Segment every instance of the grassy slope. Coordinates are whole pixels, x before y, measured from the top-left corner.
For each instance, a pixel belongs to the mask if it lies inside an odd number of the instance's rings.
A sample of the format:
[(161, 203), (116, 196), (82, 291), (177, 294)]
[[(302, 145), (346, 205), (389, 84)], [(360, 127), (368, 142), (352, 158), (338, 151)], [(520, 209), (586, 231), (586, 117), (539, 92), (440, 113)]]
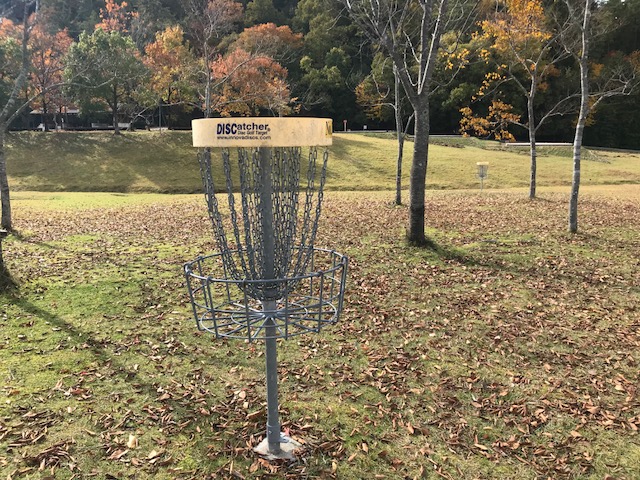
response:
[[(188, 132), (135, 132), (116, 137), (107, 131), (83, 134), (25, 132), (9, 135), (8, 168), (12, 190), (192, 193), (200, 190), (199, 172)], [(525, 151), (501, 150), (492, 142), (482, 142), (470, 139), (448, 142), (451, 146), (435, 144), (431, 146), (427, 185), (433, 189), (477, 188), (476, 161), (490, 162), (488, 188), (524, 187), (528, 185), (529, 159)], [(354, 134), (336, 134), (330, 157), (327, 187), (336, 190), (376, 190), (393, 189), (395, 185), (396, 144), (392, 139)], [(582, 185), (630, 183), (640, 183), (640, 154), (597, 152), (585, 156), (599, 161), (583, 161)], [(538, 186), (568, 185), (571, 180), (571, 161), (568, 149), (542, 149), (538, 167)], [(406, 187), (411, 161), (411, 143), (406, 147), (404, 183)]]

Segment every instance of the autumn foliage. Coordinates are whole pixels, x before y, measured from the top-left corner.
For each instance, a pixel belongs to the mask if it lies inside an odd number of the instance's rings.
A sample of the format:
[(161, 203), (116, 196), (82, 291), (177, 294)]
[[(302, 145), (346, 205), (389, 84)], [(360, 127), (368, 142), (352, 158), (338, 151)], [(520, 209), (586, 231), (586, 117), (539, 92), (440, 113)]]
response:
[(503, 54), (514, 56), (524, 63), (529, 63), (529, 68), (535, 68), (534, 62), (530, 60), (536, 57), (536, 53), (543, 46), (543, 42), (551, 38), (551, 34), (546, 27), (546, 18), (541, 0), (505, 0), (504, 5), (504, 10), (495, 14), (492, 19), (481, 22), (482, 31), (485, 36), (493, 39), (492, 48)]
[(127, 33), (130, 29), (132, 20), (138, 17), (138, 12), (131, 12), (127, 10), (128, 3), (124, 1), (119, 4), (114, 0), (105, 0), (105, 8), (100, 9), (100, 17), (101, 21), (94, 27), (97, 29), (101, 29), (106, 32), (117, 31), (121, 33)]
[(520, 116), (514, 113), (512, 106), (498, 100), (493, 100), (488, 109), (488, 114), (485, 116), (475, 116), (470, 107), (465, 107), (460, 110), (462, 117), (460, 124), (460, 129), (463, 134), (467, 135), (471, 134), (484, 138), (488, 138), (492, 137), (496, 140), (503, 141), (515, 141), (515, 138), (509, 130), (509, 126), (520, 121)]
[(52, 35), (47, 31), (42, 23), (37, 23), (32, 31), (30, 40), (32, 69), (30, 87), (31, 95), (37, 96), (37, 102), (45, 116), (51, 111), (50, 106), (56, 106), (60, 108), (68, 103), (63, 94), (62, 89), (56, 87), (63, 83), (63, 76), (65, 65), (65, 56), (73, 40), (65, 29)]
[(214, 109), (224, 115), (257, 115), (262, 110), (267, 110), (275, 114), (284, 114), (290, 111), (290, 91), (286, 81), (288, 73), (286, 69), (270, 57), (265, 55), (254, 55), (238, 47), (228, 55), (219, 57), (212, 66), (213, 77), (219, 86), (214, 95)]
[(285, 58), (294, 51), (302, 47), (302, 34), (293, 32), (289, 26), (277, 26), (273, 23), (265, 23), (245, 29), (238, 37), (234, 45), (248, 52), (265, 54), (275, 58)]
[(150, 84), (152, 91), (166, 103), (170, 103), (191, 100), (191, 85), (196, 66), (196, 61), (189, 44), (185, 39), (183, 29), (179, 26), (171, 26), (156, 34), (155, 41), (145, 47), (144, 61), (151, 71), (151, 80)]

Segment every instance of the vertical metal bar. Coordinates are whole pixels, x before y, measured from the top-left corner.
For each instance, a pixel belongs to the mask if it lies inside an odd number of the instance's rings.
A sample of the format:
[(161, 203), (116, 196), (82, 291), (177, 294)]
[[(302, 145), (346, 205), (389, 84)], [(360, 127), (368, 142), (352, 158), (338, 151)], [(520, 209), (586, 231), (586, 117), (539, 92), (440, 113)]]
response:
[(323, 308), (324, 300), (323, 302), (324, 288), (324, 272), (321, 272), (320, 276), (319, 287), (318, 306), (319, 304), (318, 315), (318, 323), (317, 332), (321, 331), (322, 325), (322, 320)]
[(336, 315), (336, 323), (339, 319), (343, 309), (344, 293), (346, 282), (347, 275), (348, 271), (348, 259), (345, 255), (342, 258), (342, 271), (340, 289), (338, 307)]
[(337, 256), (335, 251), (330, 251), (331, 259), (331, 264), (330, 275), (331, 283), (329, 297), (329, 303), (333, 303), (335, 296), (336, 273), (337, 271)]
[[(261, 211), (261, 226), (263, 243), (262, 247), (263, 251), (263, 263), (262, 267), (264, 277), (260, 280), (271, 280), (275, 279), (275, 253), (276, 253), (273, 205), (273, 188), (271, 174), (271, 148), (261, 147), (259, 151), (260, 161), (260, 173), (261, 179), (259, 189), (259, 207)], [(265, 298), (271, 300), (269, 295), (276, 286), (265, 282), (263, 286), (264, 290)]]
[[(273, 284), (265, 282), (263, 286), (263, 294), (266, 299), (262, 302), (263, 312), (265, 319), (265, 336), (267, 403), (267, 422), (266, 429), (269, 452), (276, 455), (281, 452), (280, 443), (281, 438), (278, 405), (277, 343), (277, 332), (275, 320), (276, 299), (272, 298), (273, 290), (278, 288)], [(260, 174), (261, 178), (259, 196), (260, 200), (262, 237), (263, 241), (263, 280), (275, 280), (275, 232), (273, 222), (273, 188), (271, 174), (271, 148), (261, 147), (259, 152), (260, 160)]]
[[(310, 262), (310, 268), (307, 270), (310, 272), (315, 272), (315, 249), (313, 248), (311, 249)], [(312, 275), (310, 276), (309, 297), (313, 297), (314, 289), (314, 278), (316, 278)]]
[(288, 280), (285, 281), (285, 286), (284, 290), (285, 294), (284, 303), (284, 311), (285, 333), (285, 339), (289, 339), (289, 332), (290, 312), (289, 297), (290, 289), (290, 285)]
[(192, 271), (190, 265), (186, 265), (184, 269), (190, 300), (192, 307), (193, 312), (197, 327), (200, 330), (202, 330), (201, 323), (199, 318), (197, 306), (197, 302), (195, 297), (193, 287), (191, 283), (191, 277)]
[(250, 318), (251, 320), (249, 305), (249, 301), (247, 293), (248, 288), (245, 281), (242, 282), (243, 300), (245, 311), (245, 316), (247, 332), (247, 339), (249, 342), (253, 342), (252, 335)]
[(271, 300), (263, 303), (264, 313), (269, 316), (266, 325), (265, 339), (266, 367), (267, 407), (267, 422), (266, 429), (269, 452), (273, 454), (278, 454), (281, 450), (280, 444), (281, 438), (280, 425), (278, 407), (278, 383), (277, 360), (277, 335), (275, 323), (273, 317), (276, 307), (276, 300)]

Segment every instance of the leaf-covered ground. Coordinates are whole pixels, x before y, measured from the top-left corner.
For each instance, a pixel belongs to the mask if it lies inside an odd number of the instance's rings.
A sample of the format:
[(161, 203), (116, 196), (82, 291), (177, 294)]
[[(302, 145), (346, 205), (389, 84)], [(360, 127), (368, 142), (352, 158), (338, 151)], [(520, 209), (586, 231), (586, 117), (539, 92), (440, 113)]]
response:
[(320, 333), (279, 343), (281, 415), (285, 431), (304, 444), (297, 463), (267, 463), (251, 451), (263, 436), (265, 417), (264, 357), (261, 344), (217, 340), (198, 332), (192, 322), (180, 264), (214, 248), (202, 196), (165, 197), (137, 203), (135, 198), (103, 207), (52, 201), (44, 209), (34, 201), (14, 204), (15, 226), (20, 234), (3, 243), (5, 262), (17, 286), (0, 297), (0, 478), (155, 479), (255, 478), (640, 479), (640, 310), (640, 213), (637, 187), (618, 187), (631, 195), (584, 193), (581, 202), (581, 234), (572, 237), (566, 231), (566, 194), (542, 193), (538, 201), (526, 201), (524, 193), (429, 193), (427, 222), (437, 250), (420, 250), (403, 243), (406, 209), (390, 205), (391, 193), (328, 193), (317, 245), (334, 248), (351, 257), (346, 304), (341, 323)]

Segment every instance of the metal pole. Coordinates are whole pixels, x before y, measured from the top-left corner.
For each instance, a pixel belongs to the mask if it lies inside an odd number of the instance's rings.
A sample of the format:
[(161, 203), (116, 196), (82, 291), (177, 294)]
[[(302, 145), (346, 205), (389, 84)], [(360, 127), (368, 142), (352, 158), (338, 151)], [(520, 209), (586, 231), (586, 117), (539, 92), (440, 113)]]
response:
[[(278, 407), (278, 374), (277, 370), (276, 329), (274, 325), (273, 319), (269, 319), (266, 328), (266, 336), (269, 337), (265, 340), (266, 350), (266, 376), (267, 398), (267, 436), (269, 452), (273, 454), (278, 454), (281, 450), (281, 436)], [(275, 301), (267, 301), (264, 305), (264, 309), (270, 311), (275, 311)]]
[[(276, 310), (276, 301), (269, 298), (263, 302), (263, 313), (265, 317), (266, 375), (267, 397), (267, 437), (269, 453), (274, 454), (279, 454), (281, 450), (281, 437), (278, 407), (278, 387), (276, 326), (274, 317)], [(263, 268), (265, 280), (275, 279), (275, 235), (273, 221), (273, 202), (272, 198), (273, 188), (271, 180), (271, 148), (261, 147), (259, 151), (261, 177), (259, 197), (260, 197), (261, 225), (263, 240)], [(265, 287), (265, 295), (270, 296), (268, 283)]]

